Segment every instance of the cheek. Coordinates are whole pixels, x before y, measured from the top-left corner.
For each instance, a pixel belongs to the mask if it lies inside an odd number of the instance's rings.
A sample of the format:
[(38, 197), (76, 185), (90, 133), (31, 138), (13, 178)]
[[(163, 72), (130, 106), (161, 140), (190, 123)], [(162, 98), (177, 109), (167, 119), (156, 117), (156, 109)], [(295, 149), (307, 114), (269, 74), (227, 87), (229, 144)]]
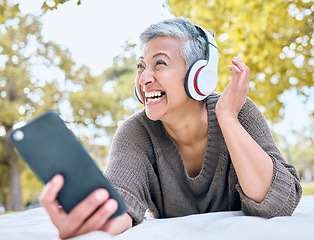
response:
[(169, 79), (168, 88), (167, 94), (168, 94), (170, 98), (174, 98), (179, 99), (180, 97), (180, 99), (188, 97), (188, 96), (186, 93), (184, 85), (185, 76), (180, 76), (182, 77), (176, 77), (176, 79)]
[(176, 86), (181, 89), (184, 89), (185, 81), (186, 72), (184, 68), (184, 70), (180, 69), (178, 69), (175, 74), (176, 78)]
[(135, 86), (138, 87), (139, 87), (139, 79), (140, 77), (138, 73), (135, 78)]

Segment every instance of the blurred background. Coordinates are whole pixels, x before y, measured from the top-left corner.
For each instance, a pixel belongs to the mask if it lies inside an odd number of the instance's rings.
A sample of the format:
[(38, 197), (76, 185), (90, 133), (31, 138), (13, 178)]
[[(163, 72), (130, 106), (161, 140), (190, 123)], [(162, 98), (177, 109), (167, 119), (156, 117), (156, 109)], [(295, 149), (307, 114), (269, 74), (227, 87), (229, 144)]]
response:
[(287, 161), (297, 167), (305, 194), (314, 194), (314, 148), (313, 144), (314, 126), (314, 40), (313, 36), (314, 22), (314, 0), (239, 0), (235, 1), (221, 0), (158, 0), (152, 1), (132, 0), (99, 1), (93, 0), (0, 0), (0, 212), (21, 210), (38, 206), (38, 199), (42, 186), (25, 163), (19, 157), (8, 142), (7, 137), (10, 130), (20, 126), (49, 109), (59, 111), (66, 122), (89, 151), (102, 171), (105, 166), (112, 137), (121, 122), (142, 108), (135, 100), (133, 93), (137, 59), (139, 55), (138, 34), (151, 24), (163, 19), (184, 16), (192, 22), (214, 31), (220, 56), (219, 67), (219, 85), (216, 91), (221, 92), (231, 79), (232, 74), (227, 68), (233, 56), (241, 58), (251, 69), (250, 97), (254, 100), (268, 121), (277, 144)]

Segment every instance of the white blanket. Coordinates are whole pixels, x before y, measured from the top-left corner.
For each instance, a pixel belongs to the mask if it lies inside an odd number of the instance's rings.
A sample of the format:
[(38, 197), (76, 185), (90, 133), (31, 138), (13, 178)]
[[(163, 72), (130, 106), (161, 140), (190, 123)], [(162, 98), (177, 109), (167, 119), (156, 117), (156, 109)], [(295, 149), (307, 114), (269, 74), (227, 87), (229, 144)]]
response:
[[(127, 239), (127, 240), (150, 239), (222, 239), (243, 240), (248, 239), (253, 240), (286, 239), (314, 239), (314, 195), (312, 196), (303, 196), (299, 205), (291, 217), (277, 217), (270, 219), (244, 216), (241, 211), (231, 212), (210, 213), (167, 219), (150, 219), (146, 220), (141, 224), (129, 230), (124, 233), (114, 237), (102, 232), (97, 231), (73, 238), (73, 240), (104, 240), (108, 239), (115, 240)], [(48, 216), (42, 207), (22, 212), (17, 212), (6, 214), (0, 216), (0, 239), (6, 240), (23, 239), (30, 239), (34, 240), (51, 239), (55, 240), (59, 239), (57, 230), (52, 224)]]

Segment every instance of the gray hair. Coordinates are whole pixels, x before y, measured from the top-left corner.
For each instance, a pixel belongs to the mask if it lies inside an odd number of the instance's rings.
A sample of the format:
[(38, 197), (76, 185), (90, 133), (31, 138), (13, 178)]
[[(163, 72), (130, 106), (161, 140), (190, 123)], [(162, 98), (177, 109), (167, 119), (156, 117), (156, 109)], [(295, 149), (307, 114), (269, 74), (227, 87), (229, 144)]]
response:
[(191, 23), (187, 20), (183, 18), (175, 19), (164, 20), (150, 26), (146, 30), (140, 34), (140, 44), (141, 48), (150, 40), (157, 37), (162, 36), (167, 36), (177, 38), (182, 40), (182, 44), (181, 53), (185, 61), (187, 69), (188, 70), (192, 64), (196, 61), (200, 59), (206, 59), (207, 54), (207, 44), (205, 39), (198, 29)]

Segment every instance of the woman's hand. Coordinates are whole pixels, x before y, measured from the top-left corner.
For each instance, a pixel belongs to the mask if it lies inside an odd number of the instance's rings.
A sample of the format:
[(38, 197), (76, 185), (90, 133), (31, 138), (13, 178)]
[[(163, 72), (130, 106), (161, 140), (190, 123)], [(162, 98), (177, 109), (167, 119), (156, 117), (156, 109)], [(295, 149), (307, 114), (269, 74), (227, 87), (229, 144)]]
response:
[(100, 230), (105, 231), (111, 234), (117, 234), (129, 229), (132, 225), (132, 218), (126, 213), (109, 221), (108, 220), (113, 213), (117, 210), (118, 204), (115, 199), (110, 199), (108, 191), (104, 189), (97, 189), (76, 206), (72, 209), (70, 213), (66, 213), (62, 207), (59, 207), (59, 204), (56, 199), (58, 193), (61, 189), (64, 183), (64, 178), (60, 175), (56, 175), (45, 187), (40, 196), (40, 203), (47, 211), (53, 223), (57, 227), (61, 239), (64, 239), (72, 237), (96, 230)]
[(228, 84), (219, 99), (217, 103), (215, 111), (218, 118), (223, 118), (228, 117), (237, 118), (240, 111), (246, 100), (246, 97), (249, 92), (250, 70), (241, 60), (236, 57), (235, 56), (232, 60), (233, 65), (228, 66), (228, 69), (232, 71), (233, 73), (232, 81)]
[(250, 69), (239, 59), (235, 57), (231, 60), (233, 64), (228, 67), (233, 73), (232, 81), (227, 86), (218, 100), (215, 111), (221, 129), (241, 187), (246, 196), (258, 203), (262, 202), (268, 192), (272, 182), (273, 174), (273, 162), (269, 155), (260, 147), (239, 122), (238, 118), (238, 114), (246, 101), (246, 97), (249, 91)]

